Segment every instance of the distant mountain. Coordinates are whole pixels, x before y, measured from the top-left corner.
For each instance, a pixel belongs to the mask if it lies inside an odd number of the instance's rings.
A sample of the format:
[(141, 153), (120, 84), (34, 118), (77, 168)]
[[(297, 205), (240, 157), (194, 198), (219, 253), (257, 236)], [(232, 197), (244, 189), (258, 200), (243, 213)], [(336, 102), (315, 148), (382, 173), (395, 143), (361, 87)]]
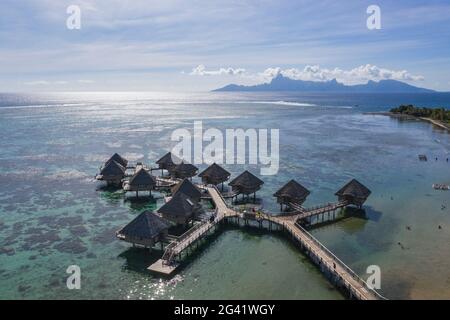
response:
[(271, 82), (258, 85), (247, 86), (231, 84), (213, 91), (223, 92), (230, 91), (247, 91), (252, 92), (275, 91), (286, 91), (309, 92), (360, 93), (431, 93), (436, 91), (427, 89), (416, 87), (400, 81), (392, 80), (382, 80), (378, 82), (370, 81), (366, 84), (356, 85), (345, 85), (336, 81), (336, 79), (324, 82), (296, 80), (291, 79), (279, 74), (277, 77), (273, 78)]

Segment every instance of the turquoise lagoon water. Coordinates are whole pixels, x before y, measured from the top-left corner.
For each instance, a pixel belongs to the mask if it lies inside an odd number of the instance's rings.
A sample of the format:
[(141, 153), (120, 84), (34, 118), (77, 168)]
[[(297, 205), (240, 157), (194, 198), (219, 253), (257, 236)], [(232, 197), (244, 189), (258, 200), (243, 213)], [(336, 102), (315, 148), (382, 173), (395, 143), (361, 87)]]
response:
[[(306, 206), (335, 200), (334, 192), (352, 177), (357, 178), (373, 191), (366, 205), (366, 217), (355, 217), (312, 230), (313, 234), (364, 278), (366, 266), (377, 264), (382, 270), (382, 293), (389, 298), (450, 298), (450, 208), (449, 193), (433, 191), (432, 183), (450, 183), (450, 164), (445, 159), (450, 156), (450, 139), (448, 133), (423, 122), (395, 120), (385, 116), (364, 114), (368, 111), (381, 111), (401, 103), (450, 107), (450, 95), (332, 95), (123, 93), (0, 95), (0, 298), (5, 299), (208, 299), (344, 299), (290, 242), (279, 236), (232, 229), (221, 231), (172, 279), (164, 279), (149, 274), (145, 268), (160, 256), (161, 252), (148, 253), (115, 239), (115, 231), (145, 209), (156, 209), (163, 203), (158, 194), (153, 201), (126, 199), (122, 193), (105, 189), (92, 179), (101, 163), (116, 151), (130, 160), (152, 163), (173, 146), (170, 137), (175, 128), (192, 129), (194, 120), (202, 120), (205, 128), (280, 128), (280, 170), (276, 176), (264, 176), (265, 185), (259, 194), (265, 209), (277, 211), (272, 192), (293, 177), (312, 191)], [(82, 271), (82, 290), (67, 290), (65, 283), (67, 266), (77, 264)], [(258, 173), (258, 166), (224, 165), (234, 176), (246, 168)], [(418, 162), (417, 154), (429, 155), (429, 162)]]

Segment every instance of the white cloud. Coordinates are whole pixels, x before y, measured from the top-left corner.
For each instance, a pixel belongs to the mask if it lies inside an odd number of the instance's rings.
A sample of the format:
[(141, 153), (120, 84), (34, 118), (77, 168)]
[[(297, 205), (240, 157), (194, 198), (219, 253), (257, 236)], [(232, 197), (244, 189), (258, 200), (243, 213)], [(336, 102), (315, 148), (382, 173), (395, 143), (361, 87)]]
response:
[(227, 68), (222, 68), (215, 70), (206, 70), (206, 67), (201, 64), (194, 68), (193, 68), (190, 74), (191, 75), (207, 76), (210, 75), (224, 75), (237, 76), (241, 76), (245, 75), (246, 71), (245, 69), (241, 68), (237, 68), (237, 69), (229, 67)]
[(370, 80), (376, 81), (392, 79), (392, 80), (407, 81), (420, 81), (424, 80), (424, 77), (419, 75), (414, 75), (405, 70), (392, 70), (375, 66), (376, 65), (366, 64), (350, 70), (345, 70), (338, 68), (331, 69), (323, 68), (317, 65), (308, 65), (301, 70), (295, 68), (287, 69), (280, 71), (281, 74), (292, 79), (300, 80), (319, 81), (326, 81), (334, 79), (340, 82), (348, 84), (364, 83)]
[(368, 64), (348, 70), (344, 70), (339, 68), (330, 69), (322, 68), (318, 65), (307, 65), (302, 69), (294, 68), (282, 69), (279, 67), (270, 67), (259, 73), (249, 73), (243, 68), (222, 68), (215, 70), (206, 70), (205, 65), (200, 65), (193, 69), (190, 75), (205, 76), (217, 76), (226, 75), (237, 76), (261, 82), (268, 82), (280, 74), (291, 79), (309, 81), (327, 81), (335, 79), (339, 82), (346, 84), (354, 84), (365, 83), (370, 80), (375, 81), (386, 80), (413, 81), (423, 81), (424, 77), (420, 75), (414, 75), (405, 70), (392, 70)]

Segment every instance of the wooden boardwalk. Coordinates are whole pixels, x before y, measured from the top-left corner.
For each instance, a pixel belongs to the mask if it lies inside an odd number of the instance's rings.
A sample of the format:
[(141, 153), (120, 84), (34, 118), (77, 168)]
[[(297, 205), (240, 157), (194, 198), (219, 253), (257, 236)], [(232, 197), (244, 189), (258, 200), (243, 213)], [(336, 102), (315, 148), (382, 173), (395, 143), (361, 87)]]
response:
[(228, 208), (224, 199), (216, 187), (204, 187), (208, 192), (216, 207), (214, 221), (205, 221), (196, 225), (181, 236), (175, 241), (169, 244), (165, 251), (163, 257), (150, 266), (148, 270), (168, 275), (175, 271), (178, 266), (178, 262), (175, 262), (175, 258), (180, 256), (180, 254), (194, 243), (208, 234), (210, 230), (220, 223), (225, 217), (229, 217), (236, 216), (238, 213)]
[(267, 220), (280, 225), (290, 236), (298, 242), (303, 250), (305, 250), (313, 262), (318, 265), (322, 272), (327, 273), (335, 281), (342, 284), (350, 293), (352, 298), (360, 300), (385, 300), (376, 290), (369, 288), (365, 281), (358, 276), (354, 271), (338, 258), (329, 250), (306, 230), (292, 219), (286, 219), (286, 217), (280, 217), (265, 215), (264, 214), (263, 219)]
[[(267, 221), (278, 225), (296, 241), (323, 273), (327, 274), (334, 282), (347, 290), (350, 294), (351, 298), (362, 300), (378, 300), (385, 299), (376, 290), (369, 288), (365, 281), (358, 276), (355, 272), (337, 257), (306, 230), (296, 222), (299, 217), (303, 218), (320, 213), (332, 211), (347, 205), (347, 203), (339, 202), (340, 203), (331, 204), (312, 210), (300, 212), (294, 215), (276, 216), (264, 214), (258, 214), (259, 221)], [(236, 217), (240, 217), (239, 213), (229, 208), (226, 203), (224, 198), (220, 193), (216, 187), (202, 187), (202, 189), (206, 189), (215, 205), (216, 209), (216, 217), (213, 222), (209, 221), (200, 224), (190, 230), (168, 246), (162, 258), (150, 266), (148, 270), (168, 275), (175, 271), (179, 265), (175, 260), (182, 252), (188, 248), (195, 242), (203, 237), (215, 226), (226, 218)]]
[(295, 211), (288, 214), (293, 220), (304, 219), (314, 216), (331, 212), (335, 211), (348, 205), (348, 201), (341, 201), (336, 203), (328, 203), (328, 204), (311, 208), (305, 208), (297, 204), (293, 203), (289, 203), (289, 206)]

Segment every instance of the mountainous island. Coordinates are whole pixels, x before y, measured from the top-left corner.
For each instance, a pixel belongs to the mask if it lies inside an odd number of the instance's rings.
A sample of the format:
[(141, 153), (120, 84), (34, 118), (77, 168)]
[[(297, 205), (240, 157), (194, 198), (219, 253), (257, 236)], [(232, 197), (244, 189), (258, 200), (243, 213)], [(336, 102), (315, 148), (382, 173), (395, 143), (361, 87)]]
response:
[(248, 86), (232, 84), (212, 91), (219, 92), (257, 92), (280, 91), (311, 92), (353, 93), (432, 93), (437, 91), (413, 86), (403, 82), (395, 80), (382, 80), (378, 82), (370, 80), (367, 84), (351, 85), (346, 85), (339, 82), (335, 79), (323, 82), (315, 81), (294, 80), (279, 74), (278, 76), (272, 79), (270, 83)]

